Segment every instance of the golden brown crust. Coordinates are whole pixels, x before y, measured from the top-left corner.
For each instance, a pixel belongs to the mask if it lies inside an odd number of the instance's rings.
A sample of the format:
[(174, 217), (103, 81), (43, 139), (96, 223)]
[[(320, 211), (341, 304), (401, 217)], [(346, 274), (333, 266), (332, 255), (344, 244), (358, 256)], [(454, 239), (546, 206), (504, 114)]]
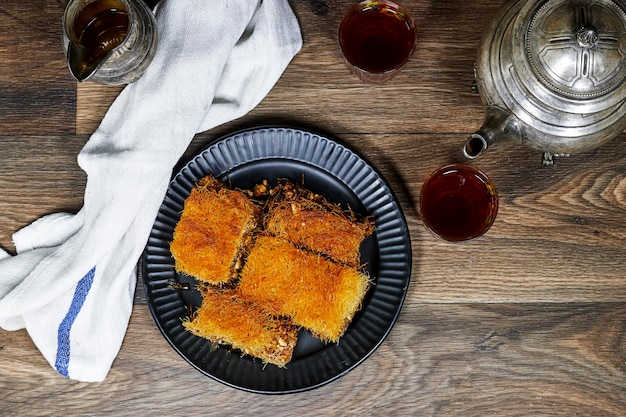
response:
[(257, 300), (272, 309), (274, 313), (290, 317), (294, 324), (308, 329), (317, 337), (326, 341), (337, 341), (343, 334), (361, 304), (370, 284), (368, 277), (357, 269), (333, 262), (321, 256), (299, 249), (282, 239), (271, 236), (259, 236), (250, 252), (243, 269), (237, 291), (245, 297)]
[(246, 300), (233, 290), (218, 289), (213, 287), (208, 287), (203, 290), (203, 300), (199, 309), (193, 315), (193, 319), (183, 322), (183, 326), (192, 333), (218, 344), (227, 344), (242, 351), (242, 353), (256, 357), (267, 363), (284, 366), (290, 361), (297, 341), (297, 330), (288, 319), (275, 316), (262, 308), (256, 302)]
[(286, 239), (297, 246), (315, 252), (323, 254), (338, 262), (344, 263), (356, 268), (360, 266), (360, 255), (359, 251), (362, 241), (374, 231), (373, 223), (369, 218), (359, 222), (353, 214), (344, 212), (336, 205), (330, 203), (321, 196), (288, 182), (283, 182), (276, 187), (276, 191), (268, 202), (268, 210), (264, 217), (264, 227), (267, 233)]
[(297, 338), (297, 326), (307, 329), (315, 336), (325, 341), (338, 341), (358, 310), (370, 285), (369, 278), (360, 268), (360, 246), (363, 240), (373, 232), (373, 223), (368, 219), (360, 221), (350, 212), (343, 212), (338, 205), (331, 204), (322, 197), (285, 180), (272, 189), (266, 180), (248, 191), (231, 190), (210, 175), (198, 182), (186, 201), (170, 247), (177, 271), (194, 276), (201, 284), (203, 300), (199, 309), (183, 324), (187, 330), (214, 343), (230, 345), (267, 363), (283, 366), (290, 361)]
[(243, 192), (226, 188), (217, 180), (210, 175), (199, 181), (185, 202), (181, 218), (175, 228), (170, 248), (175, 264), (176, 271), (190, 275), (204, 282), (214, 284), (224, 284), (236, 276), (250, 235), (257, 225), (259, 209)]

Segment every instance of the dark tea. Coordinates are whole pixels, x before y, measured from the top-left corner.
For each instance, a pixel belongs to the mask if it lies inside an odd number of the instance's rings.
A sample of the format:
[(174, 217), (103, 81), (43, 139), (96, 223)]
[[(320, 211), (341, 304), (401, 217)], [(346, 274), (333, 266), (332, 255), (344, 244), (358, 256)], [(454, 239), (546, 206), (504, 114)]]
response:
[(433, 233), (442, 238), (451, 241), (460, 241), (472, 239), (485, 233), (490, 227), (495, 219), (498, 208), (498, 199), (496, 189), (491, 180), (481, 171), (470, 166), (457, 164), (440, 168), (427, 179), (422, 188), (420, 205), (422, 218), (425, 224)]
[[(363, 1), (351, 7), (341, 22), (339, 33), (339, 42), (343, 53), (346, 60), (356, 74), (369, 81), (376, 81), (376, 77), (386, 80), (391, 74), (402, 67), (408, 60), (413, 51), (416, 41), (416, 31), (414, 23), (407, 11), (400, 6), (390, 1)], [(367, 74), (373, 76), (368, 78)]]
[(98, 60), (123, 42), (128, 32), (129, 20), (128, 12), (122, 4), (114, 0), (100, 0), (87, 4), (76, 16), (73, 23), (73, 27), (76, 39), (86, 50), (92, 60)]

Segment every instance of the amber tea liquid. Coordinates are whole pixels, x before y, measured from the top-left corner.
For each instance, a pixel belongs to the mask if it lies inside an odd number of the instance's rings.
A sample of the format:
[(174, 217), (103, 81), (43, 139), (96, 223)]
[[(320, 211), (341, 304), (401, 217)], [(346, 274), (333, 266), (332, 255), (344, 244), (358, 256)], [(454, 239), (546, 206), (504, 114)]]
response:
[(422, 188), (420, 205), (423, 221), (432, 232), (444, 239), (451, 241), (461, 241), (478, 237), (487, 231), (493, 222), (497, 213), (498, 201), (495, 187), (486, 175), (473, 167), (460, 165), (453, 165), (442, 168), (431, 175)]
[(85, 47), (92, 59), (96, 60), (101, 58), (124, 41), (128, 32), (129, 20), (128, 12), (122, 4), (114, 0), (98, 0), (87, 5), (78, 13), (73, 23), (74, 32), (77, 40), (81, 45)]
[(404, 65), (408, 60), (414, 48), (416, 40), (416, 29), (409, 15), (395, 3), (382, 1), (378, 2), (363, 2), (349, 10), (343, 19), (340, 28), (339, 41), (344, 55), (347, 61), (354, 66), (364, 71), (372, 73), (383, 73), (397, 69)]

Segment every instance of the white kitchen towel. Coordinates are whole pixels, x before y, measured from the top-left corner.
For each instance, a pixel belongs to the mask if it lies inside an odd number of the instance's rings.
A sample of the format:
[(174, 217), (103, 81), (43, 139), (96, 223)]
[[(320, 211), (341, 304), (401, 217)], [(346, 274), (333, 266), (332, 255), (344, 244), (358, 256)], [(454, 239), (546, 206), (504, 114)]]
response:
[(83, 207), (77, 214), (58, 213), (46, 216), (18, 231), (13, 237), (17, 255), (0, 254), (0, 326), (6, 330), (26, 329), (46, 360), (63, 376), (84, 381), (101, 381), (106, 377), (123, 341), (131, 312), (136, 279), (136, 266), (167, 188), (174, 167), (196, 134), (246, 114), (266, 96), (302, 45), (298, 22), (286, 0), (162, 0), (156, 11), (160, 42), (155, 58), (143, 77), (123, 90), (107, 112), (98, 128), (78, 155), (78, 164), (88, 174)]

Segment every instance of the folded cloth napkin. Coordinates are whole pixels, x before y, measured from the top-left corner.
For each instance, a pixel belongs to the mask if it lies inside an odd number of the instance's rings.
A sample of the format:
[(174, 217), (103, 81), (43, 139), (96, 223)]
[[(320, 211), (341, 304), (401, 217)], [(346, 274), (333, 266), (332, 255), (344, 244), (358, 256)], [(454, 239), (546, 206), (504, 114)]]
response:
[(159, 34), (159, 46), (153, 62), (141, 79), (125, 88), (111, 106), (98, 128), (78, 155), (78, 164), (88, 174), (83, 207), (77, 214), (58, 213), (45, 216), (15, 233), (13, 239), (17, 254), (0, 253), (0, 326), (6, 330), (26, 329), (46, 360), (63, 376), (82, 381), (101, 381), (106, 377), (122, 343), (131, 313), (136, 279), (136, 263), (145, 245), (159, 207), (166, 192), (173, 168), (196, 134), (241, 116), (256, 106), (271, 89), (302, 44), (299, 26), (287, 0), (163, 0), (156, 11)]

